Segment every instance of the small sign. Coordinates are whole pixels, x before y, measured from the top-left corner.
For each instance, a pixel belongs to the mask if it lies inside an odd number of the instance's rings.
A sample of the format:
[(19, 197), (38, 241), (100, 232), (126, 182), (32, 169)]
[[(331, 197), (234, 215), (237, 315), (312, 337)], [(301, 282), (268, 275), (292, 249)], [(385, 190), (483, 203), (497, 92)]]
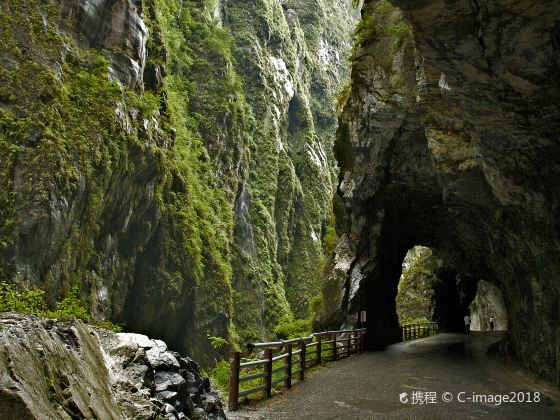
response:
[(360, 321), (362, 322), (366, 322), (366, 311), (364, 310), (363, 309), (360, 313)]

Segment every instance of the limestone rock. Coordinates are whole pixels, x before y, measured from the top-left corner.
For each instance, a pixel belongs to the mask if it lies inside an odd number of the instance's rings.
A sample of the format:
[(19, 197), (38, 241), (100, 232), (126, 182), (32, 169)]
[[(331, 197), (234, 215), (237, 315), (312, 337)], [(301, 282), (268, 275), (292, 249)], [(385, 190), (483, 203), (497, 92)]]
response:
[[(207, 385), (207, 378), (202, 378), (198, 365), (193, 361), (168, 350), (164, 342), (138, 334), (114, 333), (85, 325), (79, 321), (44, 320), (32, 315), (7, 314), (0, 315), (0, 417), (4, 419), (67, 419), (71, 418), (130, 419), (154, 419), (158, 416), (173, 418), (225, 419), (219, 398)], [(148, 358), (146, 353), (154, 349), (159, 350)], [(197, 391), (193, 394), (187, 390), (187, 385)]]

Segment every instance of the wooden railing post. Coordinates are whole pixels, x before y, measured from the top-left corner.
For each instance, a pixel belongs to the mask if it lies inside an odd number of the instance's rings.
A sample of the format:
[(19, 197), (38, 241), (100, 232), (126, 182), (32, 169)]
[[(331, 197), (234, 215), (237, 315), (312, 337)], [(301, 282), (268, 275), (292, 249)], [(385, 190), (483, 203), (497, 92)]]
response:
[(234, 411), (238, 410), (239, 403), (238, 399), (239, 395), (239, 385), (240, 363), (240, 352), (230, 352), (229, 356), (230, 368), (229, 385), (228, 406), (229, 410)]
[(287, 363), (286, 371), (286, 375), (287, 377), (284, 382), (284, 386), (287, 388), (291, 388), (292, 376), (292, 344), (287, 344), (286, 347), (287, 354), (286, 359), (286, 365)]
[(362, 353), (363, 345), (363, 340), (362, 333), (360, 330), (358, 333), (359, 340), (358, 341), (358, 354), (360, 354)]
[[(351, 356), (354, 351), (360, 355), (364, 350), (364, 343), (365, 329), (358, 329), (354, 330), (340, 330), (314, 334), (310, 336), (283, 341), (260, 343), (249, 343), (247, 346), (249, 353), (229, 352), (229, 362), (230, 366), (229, 379), (228, 407), (231, 412), (239, 409), (239, 398), (258, 392), (264, 391), (269, 399), (272, 395), (272, 385), (283, 381), (285, 388), (291, 388), (294, 375), (293, 364), (297, 363), (299, 367), (295, 373), (299, 373), (299, 381), (305, 380), (307, 346), (316, 348), (314, 361), (318, 364), (322, 363), (322, 336), (327, 337), (327, 343), (332, 342), (332, 360), (336, 361), (343, 356)], [(260, 360), (252, 360), (241, 363), (241, 356), (260, 349), (264, 354)], [(258, 378), (262, 378), (262, 385), (240, 390), (240, 382), (251, 381)], [(240, 375), (241, 369), (251, 368), (253, 373), (257, 366), (263, 366), (263, 372)], [(273, 371), (285, 372), (280, 379), (273, 380)], [(294, 343), (298, 343), (298, 357), (297, 362), (294, 361)], [(282, 360), (286, 363), (275, 369), (273, 365), (274, 360)], [(337, 334), (343, 335), (347, 334), (346, 338), (337, 339)], [(341, 352), (338, 351), (337, 341), (341, 341)], [(280, 353), (277, 357), (273, 357), (275, 351)], [(425, 331), (429, 331), (431, 326), (427, 325)], [(432, 328), (437, 330), (437, 323)], [(312, 343), (314, 338), (316, 342)]]
[(272, 384), (272, 367), (273, 349), (265, 349), (264, 356), (265, 354), (265, 359), (267, 360), (264, 366), (265, 371), (266, 375), (265, 374), (264, 380), (266, 385), (266, 389), (265, 389), (267, 397), (271, 398)]
[(438, 334), (439, 327), (437, 323), (433, 322), (425, 322), (421, 323), (416, 323), (406, 324), (402, 326), (403, 341), (407, 341), (426, 337), (430, 337)]
[(299, 356), (299, 365), (300, 371), (299, 376), (299, 380), (303, 381), (305, 376), (304, 373), (305, 369), (306, 345), (305, 341), (301, 340), (299, 344), (299, 349), (300, 351)]
[(321, 343), (322, 339), (320, 335), (318, 336), (317, 337), (317, 344), (316, 349), (317, 347), (316, 355), (317, 361), (317, 365), (321, 364), (321, 360), (322, 342)]

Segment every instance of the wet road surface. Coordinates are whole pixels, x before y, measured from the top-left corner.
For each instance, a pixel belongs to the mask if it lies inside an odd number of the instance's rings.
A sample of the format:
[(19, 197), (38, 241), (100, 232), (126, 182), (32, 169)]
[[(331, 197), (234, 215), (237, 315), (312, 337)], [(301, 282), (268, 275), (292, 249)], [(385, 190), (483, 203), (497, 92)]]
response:
[[(236, 412), (227, 414), (231, 420), (292, 419), (449, 419), (560, 419), (560, 390), (530, 376), (519, 369), (503, 363), (499, 358), (486, 356), (488, 347), (503, 338), (503, 332), (474, 334), (469, 336), (461, 334), (440, 334), (436, 336), (393, 345), (381, 352), (373, 352), (332, 363), (311, 373), (303, 383), (295, 383), (293, 389), (283, 391), (280, 395), (252, 406), (246, 405)], [(538, 402), (497, 402), (503, 395), (520, 399), (541, 400)]]

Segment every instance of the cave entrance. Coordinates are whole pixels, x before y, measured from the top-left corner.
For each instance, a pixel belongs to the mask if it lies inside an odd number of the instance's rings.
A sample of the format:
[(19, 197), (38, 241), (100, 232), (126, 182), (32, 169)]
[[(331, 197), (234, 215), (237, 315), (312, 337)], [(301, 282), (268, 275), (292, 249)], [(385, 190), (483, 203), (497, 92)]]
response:
[(477, 280), (457, 270), (454, 264), (445, 260), (441, 255), (447, 255), (436, 248), (423, 245), (400, 246), (390, 247), (396, 243), (389, 243), (378, 255), (375, 265), (362, 267), (357, 264), (353, 269), (366, 275), (364, 280), (356, 292), (360, 294), (360, 305), (357, 309), (366, 311), (368, 333), (365, 337), (365, 348), (369, 350), (380, 350), (391, 344), (402, 340), (401, 324), (416, 321), (432, 321), (438, 324), (440, 332), (464, 333), (464, 316), (470, 313), (469, 306), (475, 298), (477, 289)]
[(477, 281), (461, 275), (453, 270), (446, 267), (443, 260), (437, 257), (437, 253), (430, 248), (418, 245), (409, 249), (402, 263), (402, 272), (399, 280), (395, 302), (396, 312), (400, 328), (406, 324), (426, 322), (437, 322), (442, 332), (464, 332), (464, 316), (469, 314), (471, 318), (471, 331), (487, 332), (492, 330), (497, 331), (506, 331), (508, 326), (507, 311), (501, 291), (498, 287), (482, 279)]
[[(441, 332), (464, 332), (464, 316), (471, 313), (473, 305), (478, 327), (487, 313), (492, 310), (488, 302), (487, 293), (475, 304), (474, 302), (477, 291), (477, 282), (473, 279), (467, 277), (448, 267), (442, 259), (438, 257), (437, 251), (427, 247), (418, 245), (409, 249), (402, 263), (402, 271), (400, 276), (395, 299), (395, 305), (398, 322), (401, 327), (405, 324), (424, 322), (437, 322)], [(492, 303), (497, 302), (498, 298), (492, 298)], [(502, 316), (502, 311), (498, 311)]]

